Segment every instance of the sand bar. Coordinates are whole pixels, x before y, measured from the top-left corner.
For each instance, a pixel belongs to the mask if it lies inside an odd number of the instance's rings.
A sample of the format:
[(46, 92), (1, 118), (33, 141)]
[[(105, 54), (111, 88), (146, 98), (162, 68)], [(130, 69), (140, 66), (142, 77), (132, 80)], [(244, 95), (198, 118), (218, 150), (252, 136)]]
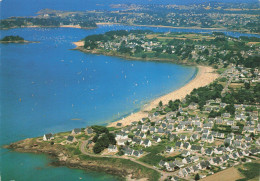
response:
[(181, 88), (170, 93), (155, 99), (156, 100), (151, 101), (148, 105), (144, 106), (140, 111), (132, 114), (122, 119), (115, 122), (109, 123), (111, 124), (107, 125), (111, 127), (116, 126), (117, 123), (122, 123), (122, 126), (130, 125), (132, 123), (130, 122), (139, 121), (143, 118), (148, 116), (148, 112), (146, 111), (150, 111), (153, 108), (157, 107), (160, 101), (164, 102), (163, 103), (163, 104), (167, 104), (170, 100), (183, 99), (187, 95), (195, 88), (197, 88), (205, 86), (209, 84), (219, 77), (219, 76), (212, 67), (202, 66), (198, 66), (198, 72), (195, 78)]

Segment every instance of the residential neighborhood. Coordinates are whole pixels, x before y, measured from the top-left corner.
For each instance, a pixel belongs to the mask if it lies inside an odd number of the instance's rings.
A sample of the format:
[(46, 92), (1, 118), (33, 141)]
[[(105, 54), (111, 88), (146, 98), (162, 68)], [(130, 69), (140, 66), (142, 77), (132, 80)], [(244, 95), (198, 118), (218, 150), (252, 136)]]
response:
[[(242, 66), (232, 66), (222, 73), (215, 86), (224, 84), (219, 98), (206, 100), (202, 107), (198, 103), (192, 102), (188, 104), (189, 100), (189, 96), (179, 102), (176, 111), (168, 111), (169, 105), (162, 105), (155, 108), (149, 113), (149, 116), (142, 119), (138, 122), (133, 122), (127, 126), (117, 123), (115, 127), (108, 128), (109, 133), (105, 133), (114, 135), (115, 144), (110, 144), (98, 153), (98, 155), (129, 159), (142, 163), (148, 166), (153, 166), (155, 170), (167, 172), (168, 179), (175, 180), (182, 178), (186, 180), (193, 180), (196, 174), (203, 178), (234, 166), (245, 163), (249, 163), (259, 159), (260, 149), (260, 141), (259, 134), (260, 130), (259, 115), (260, 106), (257, 104), (235, 104), (231, 106), (224, 99), (230, 92), (239, 87), (245, 87), (249, 81), (252, 86), (258, 86), (260, 74), (256, 68), (253, 73), (250, 68), (245, 68)], [(74, 128), (71, 132), (61, 144), (66, 145), (77, 145), (81, 142), (86, 142), (85, 152), (91, 155), (95, 154), (95, 139), (100, 139), (104, 133), (97, 134), (95, 127), (88, 127), (84, 129)], [(42, 139), (45, 141), (54, 141), (61, 138), (51, 134), (45, 134)]]

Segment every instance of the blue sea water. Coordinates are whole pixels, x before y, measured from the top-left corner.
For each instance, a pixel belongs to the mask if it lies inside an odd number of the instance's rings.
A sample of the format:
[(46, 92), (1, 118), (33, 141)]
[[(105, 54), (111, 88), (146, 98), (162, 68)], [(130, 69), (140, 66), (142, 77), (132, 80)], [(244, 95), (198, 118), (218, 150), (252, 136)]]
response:
[(48, 132), (53, 132), (69, 130), (75, 127), (83, 127), (94, 124), (103, 124), (121, 117), (134, 111), (152, 99), (167, 93), (184, 85), (193, 77), (196, 72), (196, 68), (165, 63), (134, 61), (125, 60), (120, 58), (98, 55), (86, 54), (71, 49), (75, 47), (71, 42), (79, 40), (90, 34), (97, 33), (102, 33), (111, 29), (126, 29), (129, 27), (113, 26), (103, 26), (98, 29), (92, 30), (88, 30), (64, 28), (56, 28), (44, 29), (38, 28), (32, 29), (28, 28), (3, 31), (1, 36), (16, 34), (23, 37), (28, 40), (37, 41), (41, 43), (23, 44), (1, 44), (1, 96), (0, 94), (2, 108), (1, 125), (2, 131), (10, 133), (1, 135), (1, 142), (6, 143), (37, 135), (41, 135)]
[(158, 4), (176, 4), (181, 5), (196, 4), (216, 2), (247, 3), (259, 3), (258, 0), (187, 0), (183, 1), (177, 0), (130, 0), (132, 1), (126, 0), (2, 0), (0, 3), (0, 19), (7, 18), (13, 16), (34, 16), (39, 10), (48, 8), (49, 9), (61, 10), (74, 11), (99, 10), (115, 10), (110, 7), (111, 4), (151, 4), (149, 5)]
[[(182, 86), (192, 79), (196, 73), (196, 68), (166, 63), (134, 61), (125, 60), (120, 58), (97, 55), (85, 54), (79, 51), (69, 50), (75, 47), (72, 42), (77, 41), (91, 34), (96, 34), (118, 29), (149, 29), (162, 32), (172, 31), (183, 32), (212, 33), (208, 30), (178, 29), (124, 26), (118, 25), (112, 26), (101, 26), (97, 29), (89, 30), (66, 28), (31, 28), (2, 30), (0, 37), (8, 35), (19, 35), (30, 41), (40, 41), (40, 43), (24, 44), (1, 44), (0, 81), (0, 145), (6, 144), (30, 137), (40, 136), (49, 132), (57, 132), (70, 130), (76, 127), (83, 127), (94, 124), (105, 124), (137, 110), (143, 105), (153, 99), (169, 92)], [(118, 178), (107, 174), (92, 172), (85, 172), (80, 170), (63, 167), (48, 167), (49, 158), (43, 155), (17, 153), (1, 148), (0, 173), (2, 180), (80, 180), (117, 180)], [(23, 6), (21, 11), (12, 12), (11, 3), (4, 10), (6, 16), (17, 13), (28, 15)], [(252, 36), (249, 34), (242, 34), (230, 32), (225, 32), (230, 36)], [(32, 6), (40, 9), (44, 7), (41, 3), (37, 5), (31, 0)], [(14, 6), (19, 5), (19, 1), (10, 0)], [(49, 5), (50, 1), (45, 1)]]
[[(8, 35), (19, 35), (30, 41), (40, 41), (40, 43), (22, 44), (1, 44), (1, 67), (0, 71), (1, 79), (1, 93), (0, 97), (1, 105), (1, 145), (30, 137), (40, 136), (44, 133), (66, 131), (78, 127), (84, 127), (95, 124), (103, 124), (119, 118), (136, 110), (152, 99), (178, 88), (190, 81), (196, 73), (196, 68), (166, 63), (134, 61), (125, 60), (120, 58), (98, 55), (86, 54), (71, 49), (75, 47), (72, 42), (79, 40), (90, 34), (101, 33), (114, 29), (129, 29), (134, 27), (112, 26), (102, 26), (94, 30), (88, 30), (68, 28), (34, 28), (14, 29), (1, 31), (1, 37)], [(77, 177), (99, 180), (103, 178), (97, 177), (92, 172), (89, 177), (85, 172), (64, 168), (49, 168), (46, 164), (46, 156), (14, 153), (2, 148), (1, 173), (4, 180), (16, 179), (21, 180), (33, 180), (46, 174), (41, 180), (48, 180), (49, 172), (53, 173), (51, 180), (64, 180), (59, 174), (63, 172)], [(12, 164), (18, 160), (20, 160), (20, 164)], [(117, 179), (108, 175), (108, 179)], [(65, 177), (69, 180), (75, 180), (70, 177)], [(36, 174), (31, 174), (33, 170)]]

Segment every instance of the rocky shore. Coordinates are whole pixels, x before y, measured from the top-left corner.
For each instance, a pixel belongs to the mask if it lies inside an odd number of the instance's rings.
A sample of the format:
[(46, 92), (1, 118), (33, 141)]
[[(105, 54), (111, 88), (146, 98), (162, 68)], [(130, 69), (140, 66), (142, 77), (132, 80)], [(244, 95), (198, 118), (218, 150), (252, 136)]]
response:
[[(56, 166), (65, 166), (71, 168), (75, 168), (84, 170), (89, 171), (94, 171), (103, 172), (114, 175), (118, 176), (119, 179), (123, 179), (127, 178), (128, 180), (135, 179), (133, 180), (141, 179), (143, 180), (149, 177), (148, 173), (143, 173), (143, 169), (138, 169), (143, 166), (135, 167), (133, 166), (133, 162), (129, 164), (130, 160), (114, 158), (92, 157), (88, 155), (84, 155), (81, 153), (76, 153), (74, 149), (70, 149), (64, 145), (54, 143), (50, 141), (44, 142), (37, 138), (30, 138), (13, 143), (9, 145), (5, 145), (4, 148), (10, 149), (17, 152), (33, 153), (38, 154), (47, 154), (52, 160), (49, 165)], [(154, 180), (150, 178), (149, 180)]]

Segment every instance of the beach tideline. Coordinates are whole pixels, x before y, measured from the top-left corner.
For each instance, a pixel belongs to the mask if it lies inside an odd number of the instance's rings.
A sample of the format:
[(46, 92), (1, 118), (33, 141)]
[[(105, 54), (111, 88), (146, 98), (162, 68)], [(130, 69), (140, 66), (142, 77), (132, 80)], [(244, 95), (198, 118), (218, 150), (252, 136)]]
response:
[(132, 114), (122, 119), (111, 123), (107, 126), (111, 127), (115, 127), (117, 123), (122, 123), (122, 126), (130, 125), (132, 122), (139, 121), (143, 118), (148, 116), (148, 112), (157, 106), (161, 100), (163, 104), (167, 104), (170, 100), (182, 99), (192, 91), (193, 89), (205, 86), (209, 84), (219, 77), (219, 76), (212, 67), (202, 66), (198, 66), (198, 72), (195, 78), (192, 80), (187, 84), (179, 89), (158, 98), (152, 101), (138, 112)]

